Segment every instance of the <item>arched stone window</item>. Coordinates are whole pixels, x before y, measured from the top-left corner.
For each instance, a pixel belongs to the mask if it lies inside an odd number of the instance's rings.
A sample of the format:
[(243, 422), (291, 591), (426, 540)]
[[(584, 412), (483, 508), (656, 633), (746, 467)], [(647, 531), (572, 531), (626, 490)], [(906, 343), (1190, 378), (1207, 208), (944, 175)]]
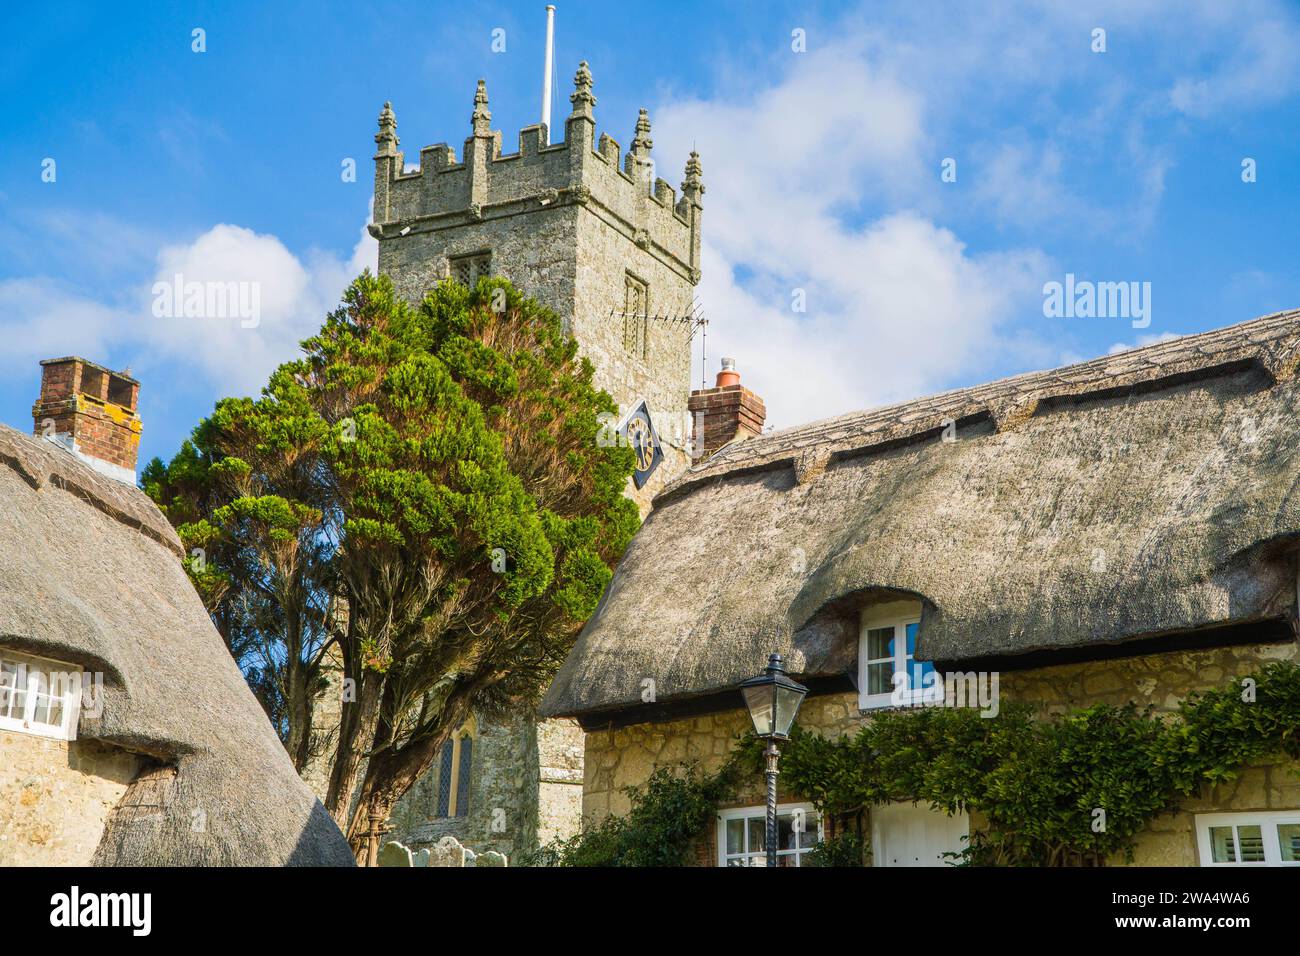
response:
[(469, 814), (473, 766), (473, 754), (476, 726), (474, 719), (470, 718), (443, 745), (436, 768), (436, 817), (463, 817)]

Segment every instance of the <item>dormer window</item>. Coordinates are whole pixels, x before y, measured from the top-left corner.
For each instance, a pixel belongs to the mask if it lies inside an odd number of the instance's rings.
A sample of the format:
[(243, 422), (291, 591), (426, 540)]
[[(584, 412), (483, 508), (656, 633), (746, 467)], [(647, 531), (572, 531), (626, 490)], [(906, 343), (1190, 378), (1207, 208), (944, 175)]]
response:
[(0, 648), (0, 729), (65, 740), (75, 740), (81, 702), (82, 670), (76, 666), (14, 653)]
[(862, 612), (859, 646), (859, 707), (864, 710), (898, 706), (909, 706), (921, 703), (926, 689), (933, 684), (937, 677), (933, 664), (913, 659), (921, 615), (921, 603), (913, 599), (875, 605)]

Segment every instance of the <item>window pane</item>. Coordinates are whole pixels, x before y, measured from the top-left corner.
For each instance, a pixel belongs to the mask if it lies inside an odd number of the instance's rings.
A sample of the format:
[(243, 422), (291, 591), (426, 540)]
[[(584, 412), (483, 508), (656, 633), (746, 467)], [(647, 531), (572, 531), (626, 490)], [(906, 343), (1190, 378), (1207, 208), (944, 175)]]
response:
[(1233, 840), (1231, 827), (1218, 826), (1209, 828), (1209, 832), (1212, 851), (1212, 860), (1216, 863), (1229, 863), (1236, 862), (1235, 846)]
[(445, 817), (449, 815), (453, 751), (453, 744), (450, 740), (444, 743), (440, 757), (436, 816)]
[[(744, 831), (745, 823), (742, 818), (734, 818), (726, 820), (726, 844), (725, 853), (730, 855), (743, 853), (745, 849), (744, 844)], [(733, 865), (730, 861), (728, 865)]]
[(765, 829), (766, 823), (764, 817), (751, 818), (748, 821), (748, 843), (747, 850), (751, 852), (765, 852)]
[(799, 837), (799, 845), (801, 849), (807, 849), (816, 846), (820, 841), (820, 824), (819, 817), (814, 813), (809, 813), (805, 815), (804, 830)]
[(1277, 825), (1278, 835), (1281, 852), (1281, 860), (1285, 862), (1300, 862), (1300, 823), (1283, 823)]
[(21, 695), (23, 686), (18, 679), (18, 665), (10, 661), (1, 661), (0, 666), (0, 716), (21, 716), (22, 706), (18, 699)]
[(461, 749), (460, 753), (457, 783), (456, 810), (456, 817), (462, 817), (467, 816), (470, 803), (470, 789), (472, 765), (473, 739), (467, 735), (461, 738), (460, 745)]
[(34, 709), (32, 720), (37, 723), (49, 724), (49, 706), (50, 702), (48, 677), (45, 672), (40, 671), (33, 674), (33, 679), (29, 677), (29, 693), (34, 687), (35, 693)]
[(1240, 850), (1240, 857), (1242, 862), (1261, 862), (1265, 861), (1261, 826), (1257, 825), (1239, 826), (1237, 832)]
[(894, 628), (890, 627), (869, 629), (867, 637), (867, 651), (869, 660), (893, 659), (893, 646)]
[(936, 679), (926, 676), (935, 673), (934, 665), (930, 662), (909, 661), (910, 689), (914, 691), (923, 691), (936, 684)]
[(787, 850), (796, 848), (796, 836), (794, 828), (794, 818), (792, 813), (778, 814), (778, 839), (777, 846), (778, 850)]
[(892, 660), (880, 663), (872, 663), (867, 665), (868, 689), (868, 694), (877, 694), (892, 693), (893, 687), (893, 674), (894, 670)]

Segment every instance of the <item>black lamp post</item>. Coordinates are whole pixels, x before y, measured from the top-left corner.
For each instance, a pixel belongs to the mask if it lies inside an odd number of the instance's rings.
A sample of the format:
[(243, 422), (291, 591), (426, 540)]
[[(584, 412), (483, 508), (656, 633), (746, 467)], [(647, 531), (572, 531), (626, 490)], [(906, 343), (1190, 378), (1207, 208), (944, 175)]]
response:
[(766, 865), (774, 868), (777, 864), (777, 808), (776, 787), (779, 753), (778, 742), (788, 739), (790, 730), (807, 688), (788, 677), (785, 672), (781, 655), (773, 652), (764, 673), (742, 682), (740, 688), (756, 734), (767, 742), (764, 754), (766, 761)]

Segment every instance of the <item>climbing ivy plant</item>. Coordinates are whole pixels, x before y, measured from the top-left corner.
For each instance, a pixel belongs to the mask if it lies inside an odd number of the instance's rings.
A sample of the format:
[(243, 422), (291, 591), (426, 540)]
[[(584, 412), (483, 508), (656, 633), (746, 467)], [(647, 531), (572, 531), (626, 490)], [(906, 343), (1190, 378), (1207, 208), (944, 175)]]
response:
[[(811, 860), (824, 866), (862, 863), (867, 849), (863, 831), (865, 813), (872, 804), (887, 801), (928, 801), (945, 812), (979, 811), (985, 819), (954, 862), (979, 865), (1065, 865), (1072, 862), (1101, 862), (1114, 853), (1132, 859), (1136, 836), (1155, 818), (1204, 785), (1232, 779), (1249, 763), (1276, 755), (1300, 760), (1300, 665), (1275, 661), (1233, 686), (1188, 696), (1174, 714), (1100, 704), (1043, 721), (1025, 703), (1004, 704), (998, 717), (986, 718), (970, 708), (910, 709), (877, 713), (854, 734), (831, 739), (796, 728), (781, 757), (782, 788), (811, 801), (831, 824), (832, 836)], [(762, 744), (750, 734), (740, 740), (731, 760), (715, 775), (694, 768), (657, 770), (644, 787), (628, 789), (632, 810), (553, 848), (547, 862), (560, 865), (680, 865), (740, 773), (760, 773)]]

